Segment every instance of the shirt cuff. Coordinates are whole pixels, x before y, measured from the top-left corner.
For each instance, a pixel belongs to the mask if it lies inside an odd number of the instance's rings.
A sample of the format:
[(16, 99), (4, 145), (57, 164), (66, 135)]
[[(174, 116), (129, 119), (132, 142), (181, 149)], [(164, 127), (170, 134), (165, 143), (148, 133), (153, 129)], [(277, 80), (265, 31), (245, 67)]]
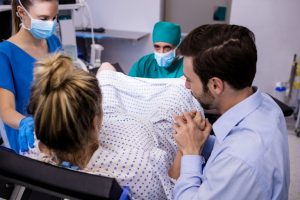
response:
[(181, 160), (181, 165), (180, 174), (193, 173), (199, 173), (199, 171), (202, 175), (202, 166), (205, 162), (204, 157), (199, 155), (184, 155)]

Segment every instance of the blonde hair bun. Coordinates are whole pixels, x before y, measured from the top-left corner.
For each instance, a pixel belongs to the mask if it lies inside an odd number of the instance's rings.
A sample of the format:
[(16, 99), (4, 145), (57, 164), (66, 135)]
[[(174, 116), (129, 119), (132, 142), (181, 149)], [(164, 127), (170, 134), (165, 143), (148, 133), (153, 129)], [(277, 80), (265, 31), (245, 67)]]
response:
[(78, 151), (91, 140), (90, 134), (95, 127), (93, 123), (95, 116), (102, 117), (102, 96), (98, 81), (95, 76), (81, 69), (76, 68), (73, 63), (71, 58), (61, 53), (51, 54), (45, 59), (39, 61), (35, 64), (34, 75), (34, 83), (31, 90), (31, 96), (27, 110), (28, 114), (34, 115), (35, 125), (35, 132), (38, 139), (51, 149), (61, 152), (74, 152)]
[(43, 95), (48, 95), (51, 91), (58, 90), (63, 86), (65, 85), (68, 80), (69, 82), (71, 78), (70, 76), (75, 68), (73, 65), (72, 60), (71, 58), (61, 53), (57, 53), (57, 54), (50, 55), (46, 58), (43, 60), (39, 61), (35, 64), (34, 75), (34, 80), (36, 85), (39, 85), (42, 90), (41, 93)]

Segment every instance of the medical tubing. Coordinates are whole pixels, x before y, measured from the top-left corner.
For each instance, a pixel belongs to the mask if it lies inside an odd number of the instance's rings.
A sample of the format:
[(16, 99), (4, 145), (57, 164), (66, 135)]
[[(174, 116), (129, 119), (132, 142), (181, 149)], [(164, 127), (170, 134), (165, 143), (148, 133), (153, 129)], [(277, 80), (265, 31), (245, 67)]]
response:
[(84, 4), (85, 8), (86, 7), (88, 13), (89, 19), (90, 17), (91, 28), (92, 42), (93, 45), (95, 45), (95, 42), (94, 29), (93, 19), (91, 13), (88, 3), (84, 0), (82, 0)]

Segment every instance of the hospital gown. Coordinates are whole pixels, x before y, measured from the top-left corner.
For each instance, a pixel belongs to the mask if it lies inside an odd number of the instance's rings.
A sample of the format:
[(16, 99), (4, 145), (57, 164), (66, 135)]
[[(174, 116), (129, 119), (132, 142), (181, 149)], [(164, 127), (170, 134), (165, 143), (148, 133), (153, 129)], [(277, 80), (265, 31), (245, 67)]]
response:
[[(129, 186), (132, 199), (173, 199), (172, 191), (174, 186), (170, 180), (167, 173), (177, 150), (172, 134), (173, 115), (180, 114), (185, 111), (189, 111), (193, 109), (202, 110), (196, 100), (192, 97), (190, 92), (184, 88), (184, 81), (179, 79), (159, 80), (132, 78), (120, 73), (107, 71), (98, 75), (97, 77), (100, 83), (103, 95), (103, 105), (104, 115), (102, 128), (99, 136), (100, 146), (94, 154), (86, 167), (82, 171), (116, 178), (121, 186)], [(32, 149), (28, 156), (40, 160), (51, 163), (52, 158), (40, 153), (37, 149)]]

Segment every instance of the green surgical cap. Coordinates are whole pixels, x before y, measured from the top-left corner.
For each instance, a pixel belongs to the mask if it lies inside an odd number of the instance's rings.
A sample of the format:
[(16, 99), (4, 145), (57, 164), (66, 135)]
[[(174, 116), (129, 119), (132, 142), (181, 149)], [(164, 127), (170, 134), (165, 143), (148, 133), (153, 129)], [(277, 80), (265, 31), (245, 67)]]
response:
[(159, 42), (163, 42), (171, 44), (175, 46), (176, 46), (179, 44), (181, 36), (181, 29), (180, 25), (168, 22), (161, 21), (156, 23), (153, 30), (152, 37), (153, 43)]

